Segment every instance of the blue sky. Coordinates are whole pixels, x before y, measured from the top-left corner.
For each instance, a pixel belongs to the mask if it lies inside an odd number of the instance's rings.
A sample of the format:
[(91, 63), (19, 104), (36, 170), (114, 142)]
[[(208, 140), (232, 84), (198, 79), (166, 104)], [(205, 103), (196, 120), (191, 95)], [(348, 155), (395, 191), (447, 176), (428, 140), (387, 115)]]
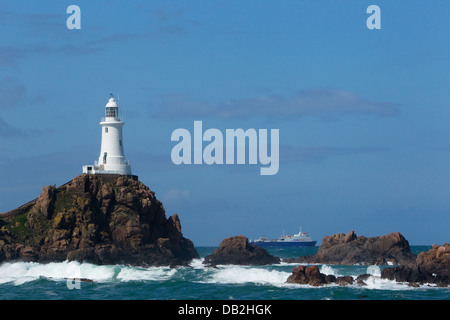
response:
[[(82, 165), (93, 163), (100, 153), (100, 120), (110, 93), (119, 93), (121, 112), (124, 119), (124, 146), (134, 174), (154, 191), (165, 207), (168, 216), (176, 212), (180, 217), (184, 235), (199, 245), (218, 245), (223, 238), (239, 234), (252, 238), (297, 232), (300, 226), (320, 242), (323, 236), (353, 230), (359, 235), (374, 236), (400, 231), (412, 245), (449, 242), (450, 218), (450, 95), (448, 90), (450, 83), (450, 5), (445, 1), (333, 1), (329, 0), (289, 1), (234, 0), (220, 1), (8, 1), (2, 0), (0, 7), (0, 212), (6, 212), (37, 196), (43, 185), (60, 185), (81, 173)], [(178, 128), (185, 128), (193, 133), (194, 120), (202, 120), (204, 129), (280, 129), (280, 169), (275, 176), (260, 176), (259, 165), (173, 165), (170, 156), (172, 148), (171, 133)], [(381, 8), (381, 30), (368, 30), (366, 8), (373, 3)], [(81, 30), (67, 30), (67, 6), (77, 4), (81, 10)]]

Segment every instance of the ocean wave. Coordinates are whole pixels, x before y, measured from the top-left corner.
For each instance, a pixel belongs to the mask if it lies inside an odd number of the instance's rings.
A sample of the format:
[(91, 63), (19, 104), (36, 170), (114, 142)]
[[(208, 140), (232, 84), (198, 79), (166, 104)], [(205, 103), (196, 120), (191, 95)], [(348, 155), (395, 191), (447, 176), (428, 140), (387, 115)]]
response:
[(366, 273), (371, 275), (374, 276), (381, 277), (381, 268), (379, 266), (375, 265), (371, 265), (367, 267)]
[(283, 285), (290, 274), (289, 272), (263, 268), (253, 267), (246, 267), (231, 265), (229, 266), (220, 266), (213, 271), (209, 276), (201, 282), (223, 284), (240, 284), (251, 283), (265, 285)]
[(172, 268), (166, 267), (153, 267), (147, 268), (125, 267), (122, 266), (116, 277), (117, 280), (126, 281), (162, 281), (170, 279), (177, 273), (177, 270)]
[(0, 284), (11, 282), (17, 285), (19, 285), (42, 278), (53, 280), (74, 279), (89, 279), (98, 282), (104, 281), (110, 279), (114, 276), (115, 272), (113, 266), (99, 266), (87, 263), (81, 263), (73, 261), (64, 261), (66, 262), (50, 263), (44, 264), (32, 262), (25, 262), (5, 263), (0, 266)]
[(62, 262), (42, 264), (33, 262), (25, 262), (5, 263), (0, 266), (0, 284), (8, 283), (12, 283), (16, 285), (21, 285), (25, 283), (43, 278), (50, 280), (58, 281), (72, 279), (85, 279), (93, 282), (128, 281), (154, 280), (159, 281), (168, 279), (174, 275), (177, 271), (168, 267), (159, 267), (141, 268), (118, 265), (98, 265), (87, 263), (83, 263), (72, 261), (66, 261)]
[(342, 275), (340, 274), (338, 274), (336, 270), (331, 266), (326, 264), (325, 264), (320, 267), (320, 273), (322, 273), (326, 275), (332, 275), (337, 277)]
[[(23, 262), (5, 263), (0, 266), (0, 285), (10, 283), (18, 286), (44, 278), (50, 281), (66, 281), (72, 279), (85, 279), (95, 283), (143, 281), (187, 281), (192, 283), (215, 284), (235, 284), (240, 285), (251, 284), (273, 286), (287, 288), (314, 288), (308, 285), (289, 284), (285, 283), (292, 270), (285, 265), (255, 266), (221, 265), (214, 268), (205, 266), (202, 259), (194, 259), (189, 267), (170, 268), (166, 267), (151, 267), (145, 268), (120, 265), (99, 265), (70, 261), (43, 264), (32, 262)], [(355, 282), (348, 287), (384, 290), (412, 290), (417, 288), (410, 287), (407, 283), (400, 283), (390, 280), (381, 278), (381, 270), (379, 266), (369, 266), (365, 268), (353, 266), (324, 265), (320, 265), (320, 272), (329, 275), (339, 276), (350, 275), (356, 280), (357, 276), (363, 273), (371, 275), (365, 280), (366, 286), (362, 287)], [(425, 284), (419, 287), (430, 288), (430, 285)], [(325, 286), (337, 286), (337, 284), (331, 284)]]

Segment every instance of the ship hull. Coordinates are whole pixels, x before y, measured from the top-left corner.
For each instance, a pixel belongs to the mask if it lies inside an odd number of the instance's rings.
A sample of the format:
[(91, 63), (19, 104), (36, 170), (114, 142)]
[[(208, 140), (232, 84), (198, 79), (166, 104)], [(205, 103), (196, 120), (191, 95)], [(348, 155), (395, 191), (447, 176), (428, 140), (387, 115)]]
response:
[(317, 241), (253, 241), (252, 243), (258, 246), (263, 247), (312, 247), (316, 245)]

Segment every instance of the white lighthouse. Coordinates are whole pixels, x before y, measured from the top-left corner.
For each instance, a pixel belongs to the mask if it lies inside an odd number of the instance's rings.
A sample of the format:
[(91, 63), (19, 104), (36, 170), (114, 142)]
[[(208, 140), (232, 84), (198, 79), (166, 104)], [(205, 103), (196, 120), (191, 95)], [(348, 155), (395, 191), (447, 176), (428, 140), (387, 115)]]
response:
[(83, 165), (83, 173), (92, 174), (108, 174), (131, 175), (131, 168), (124, 154), (122, 130), (124, 123), (119, 116), (119, 106), (115, 99), (111, 97), (105, 107), (105, 117), (101, 119), (100, 123), (102, 130), (101, 149), (99, 158), (94, 165)]

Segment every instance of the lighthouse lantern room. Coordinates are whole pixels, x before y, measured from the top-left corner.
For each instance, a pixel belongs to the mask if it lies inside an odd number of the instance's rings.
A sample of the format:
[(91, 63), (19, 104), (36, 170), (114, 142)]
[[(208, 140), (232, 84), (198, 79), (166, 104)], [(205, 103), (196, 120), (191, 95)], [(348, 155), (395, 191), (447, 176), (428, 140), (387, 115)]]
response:
[(101, 147), (99, 159), (92, 165), (83, 165), (83, 173), (90, 174), (108, 174), (131, 175), (131, 168), (124, 154), (122, 130), (124, 123), (119, 116), (119, 106), (117, 101), (111, 96), (105, 107), (105, 117), (101, 119), (100, 123), (102, 130)]

